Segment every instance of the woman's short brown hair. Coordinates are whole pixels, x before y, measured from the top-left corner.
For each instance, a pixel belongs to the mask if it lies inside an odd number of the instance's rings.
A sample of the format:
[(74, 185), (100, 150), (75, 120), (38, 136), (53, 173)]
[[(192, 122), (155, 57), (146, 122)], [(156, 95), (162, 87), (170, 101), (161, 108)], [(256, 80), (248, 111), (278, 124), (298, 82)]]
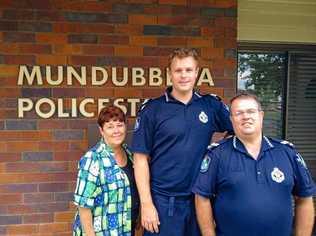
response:
[(119, 108), (113, 105), (109, 105), (101, 109), (101, 110), (99, 113), (97, 122), (100, 127), (102, 128), (104, 124), (105, 123), (111, 121), (118, 121), (126, 123), (126, 117), (123, 111)]

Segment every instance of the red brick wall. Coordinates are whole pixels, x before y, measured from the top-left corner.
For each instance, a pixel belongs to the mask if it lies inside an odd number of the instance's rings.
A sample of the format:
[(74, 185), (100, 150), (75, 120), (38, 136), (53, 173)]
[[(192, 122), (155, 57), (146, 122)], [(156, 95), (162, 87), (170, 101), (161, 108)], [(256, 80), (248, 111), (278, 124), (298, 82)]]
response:
[[(99, 66), (107, 68), (114, 66), (120, 67), (124, 66), (133, 67), (138, 66), (143, 68), (156, 67), (164, 68), (166, 64), (166, 57), (175, 47), (196, 47), (202, 58), (202, 66), (210, 68), (216, 87), (203, 86), (202, 91), (215, 93), (227, 99), (235, 93), (236, 79), (236, 27), (237, 15), (236, 0), (122, 0), (92, 1), (44, 0), (1, 0), (0, 5), (0, 159), (0, 235), (70, 235), (74, 207), (71, 201), (75, 182), (77, 161), (87, 148), (87, 126), (95, 123), (94, 119), (82, 118), (73, 118), (61, 119), (55, 116), (49, 119), (38, 118), (34, 112), (29, 113), (22, 120), (17, 117), (17, 100), (20, 96), (35, 99), (46, 97), (52, 99), (62, 98), (69, 101), (71, 97), (82, 99), (88, 97), (97, 98), (108, 97), (133, 97), (138, 96), (142, 98), (159, 95), (164, 88), (158, 88), (146, 86), (118, 88), (108, 83), (104, 87), (86, 86), (47, 86), (17, 86), (17, 79), (20, 65), (44, 65)], [(130, 119), (130, 128), (134, 122)]]

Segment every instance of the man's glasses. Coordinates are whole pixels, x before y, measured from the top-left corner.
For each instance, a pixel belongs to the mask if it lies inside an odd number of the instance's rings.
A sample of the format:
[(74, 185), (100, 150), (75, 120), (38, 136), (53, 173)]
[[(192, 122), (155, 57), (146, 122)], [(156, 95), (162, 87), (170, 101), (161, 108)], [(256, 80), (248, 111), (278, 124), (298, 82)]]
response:
[(230, 113), (234, 116), (237, 117), (241, 117), (245, 114), (249, 115), (247, 116), (252, 116), (256, 115), (259, 111), (262, 111), (258, 109), (246, 109), (248, 110), (241, 111), (237, 111)]

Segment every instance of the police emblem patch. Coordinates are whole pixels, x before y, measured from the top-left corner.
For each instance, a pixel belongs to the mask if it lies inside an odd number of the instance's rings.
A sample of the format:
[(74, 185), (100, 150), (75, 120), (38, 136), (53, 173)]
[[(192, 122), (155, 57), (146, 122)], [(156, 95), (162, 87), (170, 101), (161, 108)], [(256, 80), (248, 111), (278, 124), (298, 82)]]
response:
[(201, 111), (199, 115), (199, 120), (203, 123), (207, 123), (208, 121), (208, 117), (204, 111)]
[(201, 172), (203, 173), (207, 171), (209, 167), (210, 163), (210, 157), (207, 155), (206, 154), (201, 164), (200, 171)]
[(285, 177), (283, 172), (276, 167), (274, 167), (272, 172), (271, 173), (272, 180), (278, 183), (280, 183), (284, 181)]
[(135, 131), (137, 131), (139, 129), (140, 125), (140, 117), (137, 117), (135, 121), (134, 130)]

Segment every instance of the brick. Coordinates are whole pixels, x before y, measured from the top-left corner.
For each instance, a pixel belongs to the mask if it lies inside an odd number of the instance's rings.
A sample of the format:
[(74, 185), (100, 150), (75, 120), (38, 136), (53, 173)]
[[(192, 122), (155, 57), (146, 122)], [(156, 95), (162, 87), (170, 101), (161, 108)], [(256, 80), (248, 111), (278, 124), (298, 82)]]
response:
[(85, 151), (84, 152), (80, 151), (76, 151), (62, 152), (56, 151), (54, 154), (54, 160), (57, 161), (74, 161), (79, 160), (82, 155), (83, 155)]
[(24, 152), (23, 151), (22, 156), (23, 161), (51, 161), (53, 158), (53, 153), (51, 152)]
[(69, 22), (57, 22), (53, 24), (53, 31), (57, 33), (103, 33), (101, 34), (109, 33), (113, 33), (114, 31), (115, 26), (104, 23), (91, 23), (75, 22), (77, 23)]
[(72, 129), (87, 129), (89, 124), (94, 124), (97, 122), (94, 120), (80, 120), (78, 123), (78, 119), (74, 120), (68, 120), (69, 124), (69, 128)]
[(62, 44), (67, 43), (67, 36), (66, 34), (48, 33), (37, 33), (36, 36), (36, 42), (41, 43), (46, 43), (44, 44), (51, 43), (58, 44), (58, 43)]
[(200, 13), (201, 9), (200, 7), (188, 6), (183, 6), (177, 5), (179, 6), (173, 6), (172, 9), (172, 14), (170, 15), (182, 15), (191, 16), (200, 17)]
[(35, 11), (29, 10), (10, 9), (5, 9), (3, 12), (2, 17), (3, 19), (16, 20), (34, 20), (35, 18)]
[(88, 147), (88, 143), (87, 141), (75, 142), (77, 141), (73, 141), (71, 142), (70, 142), (69, 146), (69, 150), (77, 151), (86, 152)]
[(220, 37), (222, 38), (215, 38), (214, 41), (214, 45), (215, 47), (230, 48), (237, 48), (237, 42), (236, 38), (226, 38)]
[(28, 214), (35, 213), (39, 210), (35, 207), (37, 207), (37, 204), (24, 204), (26, 203), (22, 204), (8, 205), (8, 212), (11, 214), (19, 214), (17, 215)]
[(35, 56), (31, 55), (6, 55), (5, 57), (4, 55), (4, 60), (5, 64), (14, 64), (18, 65), (23, 64), (27, 64), (32, 65), (30, 64), (35, 64)]
[(99, 57), (97, 61), (97, 65), (102, 66), (102, 65), (109, 66), (118, 66), (122, 67), (130, 65), (129, 64), (128, 59), (127, 59), (123, 57)]
[(143, 31), (143, 26), (141, 25), (137, 25), (121, 24), (117, 24), (116, 26), (115, 24), (115, 28), (114, 32), (119, 34), (134, 35), (141, 35)]
[(34, 33), (30, 33), (12, 32), (3, 32), (3, 41), (6, 42), (20, 42), (24, 43), (29, 42), (35, 42), (35, 35)]
[(62, 11), (48, 10), (38, 10), (34, 12), (34, 19), (38, 21), (44, 21), (49, 22), (56, 21), (60, 21), (64, 20), (64, 18), (61, 12)]
[(51, 89), (49, 88), (22, 88), (21, 91), (23, 97), (28, 97), (26, 98), (35, 97), (51, 97)]
[[(72, 172), (58, 173), (54, 173), (52, 177), (51, 176), (52, 180), (53, 181), (72, 181), (76, 179), (78, 172), (77, 174), (77, 170), (76, 172)], [(73, 189), (76, 187), (71, 187), (71, 189)]]
[(200, 36), (201, 34), (200, 27), (188, 27), (184, 26), (186, 27), (172, 27), (171, 30), (171, 35), (186, 36)]
[(102, 16), (102, 14), (100, 13), (92, 13), (74, 12), (64, 12), (63, 15), (66, 20), (66, 21), (75, 22), (99, 22)]
[(130, 39), (130, 45), (147, 46), (156, 46), (157, 44), (157, 39), (156, 37), (148, 36), (131, 36)]
[(9, 162), (20, 161), (21, 159), (21, 154), (19, 153), (6, 153), (0, 152), (0, 156), (1, 156), (0, 160), (0, 164), (2, 162), (6, 162), (11, 161)]
[(220, 59), (224, 58), (224, 49), (222, 48), (202, 48), (201, 51), (201, 55), (203, 58), (210, 59)]
[(13, 21), (5, 21), (1, 20), (0, 23), (0, 30), (3, 31), (17, 31), (18, 27), (18, 23)]
[(39, 143), (39, 151), (56, 151), (54, 150), (64, 151), (69, 149), (69, 143), (64, 141), (59, 141), (61, 142), (55, 141), (43, 141)]
[(236, 82), (235, 80), (229, 79), (217, 79), (219, 80), (215, 80), (216, 86), (226, 88), (232, 88)]
[(227, 8), (229, 9), (225, 9), (225, 16), (230, 17), (237, 17), (237, 8)]
[(38, 151), (38, 143), (33, 141), (16, 141), (12, 142), (7, 142), (6, 145), (6, 150), (11, 151), (17, 152), (20, 151)]
[(16, 194), (1, 194), (0, 197), (0, 205), (17, 204), (18, 204), (22, 203), (22, 195), (18, 193), (14, 193)]
[(65, 211), (63, 212), (58, 212), (54, 213), (54, 221), (57, 222), (69, 222), (73, 220), (74, 218), (74, 214), (76, 213), (67, 211)]
[(63, 44), (57, 44), (53, 46), (53, 50), (55, 54), (61, 54), (65, 55), (72, 54), (81, 54), (81, 45), (77, 45)]
[(116, 48), (115, 46), (114, 52), (115, 56), (132, 56), (134, 57), (139, 56), (143, 56), (143, 51), (142, 47), (132, 46), (117, 46)]
[(19, 44), (19, 46), (18, 48), (20, 53), (25, 54), (51, 54), (52, 52), (52, 50), (51, 45), (41, 44)]
[(189, 5), (192, 6), (203, 6), (201, 7), (211, 6), (215, 5), (215, 0), (187, 0), (189, 1)]
[(120, 35), (102, 35), (101, 37), (100, 35), (99, 42), (101, 44), (129, 44), (129, 38), (128, 36)]
[(215, 20), (215, 26), (218, 27), (227, 28), (231, 28), (236, 29), (237, 25), (237, 18), (235, 17), (217, 17)]
[(18, 26), (18, 31), (23, 31), (40, 32), (50, 32), (52, 31), (52, 27), (51, 23), (41, 22), (18, 22), (17, 28)]
[(156, 15), (160, 16), (163, 15), (172, 15), (172, 6), (168, 5), (148, 5), (144, 6), (144, 12), (145, 14)]
[(22, 220), (23, 224), (28, 224), (45, 223), (49, 223), (54, 221), (54, 214), (50, 213), (42, 213), (38, 214), (30, 214), (24, 215), (22, 216)]
[(36, 64), (41, 65), (63, 65), (67, 64), (67, 57), (63, 55), (37, 55), (36, 58)]
[(165, 46), (186, 46), (187, 44), (187, 39), (183, 37), (175, 37), (171, 36), (169, 37), (160, 37), (156, 40), (158, 40), (158, 45)]
[(237, 53), (236, 49), (225, 49), (224, 52), (225, 58), (227, 58), (236, 59), (237, 57)]
[(189, 0), (159, 0), (158, 3), (160, 4), (164, 4), (179, 5), (187, 5), (187, 1)]
[(58, 1), (60, 2), (55, 2), (55, 5), (56, 9), (74, 11), (80, 11), (107, 12), (111, 10), (111, 6), (112, 4), (105, 1), (100, 1), (94, 2), (96, 1), (89, 1), (84, 3), (86, 4), (82, 4), (82, 2), (72, 1), (63, 2), (65, 1)]
[(67, 163), (59, 162), (42, 162), (38, 163), (8, 163), (6, 164), (6, 168), (7, 172), (22, 172), (24, 171), (25, 173), (30, 172), (47, 172), (45, 173), (54, 172), (58, 172), (67, 171), (68, 165), (67, 167)]
[(188, 46), (196, 48), (201, 47), (212, 47), (213, 45), (213, 41), (209, 39), (201, 38), (195, 38), (191, 37), (193, 38), (188, 38), (187, 41), (187, 45), (190, 45)]
[(100, 21), (105, 23), (120, 24), (127, 24), (128, 22), (128, 16), (125, 14), (116, 14), (110, 13), (112, 14), (103, 14), (101, 17)]
[(71, 65), (96, 65), (98, 58), (97, 56), (83, 56), (80, 55), (76, 56), (71, 56), (69, 61)]
[(114, 91), (114, 97), (130, 98), (131, 97), (142, 97), (142, 94), (140, 90), (135, 88), (136, 89), (132, 88), (116, 88)]
[(146, 35), (171, 35), (172, 29), (170, 26), (162, 25), (144, 25), (143, 30), (143, 34)]
[[(21, 93), (19, 89), (13, 88), (0, 88), (0, 97), (4, 98), (5, 97), (11, 98), (13, 97), (17, 97), (21, 96)], [(1, 66), (0, 68), (1, 70)]]
[[(24, 199), (23, 197), (24, 203), (44, 203), (53, 202), (54, 200), (54, 193), (49, 192), (47, 193), (28, 193), (24, 194)], [(52, 191), (54, 191), (53, 189)]]
[(0, 140), (12, 141), (29, 140), (36, 140), (51, 139), (51, 134), (47, 131), (26, 131), (22, 132), (18, 131), (4, 131), (0, 133)]
[(216, 2), (215, 6), (219, 7), (228, 8), (237, 7), (237, 0), (216, 0)]
[(36, 225), (11, 225), (7, 227), (7, 233), (10, 235), (30, 235), (38, 232), (38, 226)]
[(34, 183), (32, 184), (16, 184), (12, 183), (14, 184), (1, 184), (0, 187), (0, 193), (24, 193), (33, 192), (37, 191), (38, 187), (38, 185)]
[(167, 56), (172, 52), (174, 51), (174, 48), (170, 48), (154, 47), (144, 47), (144, 56)]
[(19, 51), (18, 44), (16, 43), (1, 43), (0, 46), (0, 53), (7, 54), (15, 54), (19, 53)]
[(5, 123), (5, 128), (8, 130), (33, 130), (37, 129), (37, 122), (33, 120), (6, 120)]
[(82, 49), (83, 54), (94, 55), (106, 55), (113, 56), (114, 54), (114, 48), (110, 46), (102, 45), (84, 45), (83, 44)]
[(5, 215), (1, 215), (0, 218), (0, 225), (8, 225), (17, 224), (21, 224), (22, 220), (22, 217), (20, 216)]
[(67, 128), (67, 120), (60, 120), (62, 119), (55, 120), (49, 119), (51, 120), (39, 120), (38, 123), (38, 129), (63, 129)]
[(157, 24), (157, 16), (149, 15), (132, 14), (129, 14), (128, 19), (128, 23), (131, 24), (147, 24), (145, 25)]
[(84, 138), (84, 134), (82, 130), (54, 130), (53, 133), (54, 138), (57, 140), (82, 140)]
[[(144, 68), (151, 67), (156, 67), (159, 62), (159, 58), (158, 58), (154, 56), (150, 57), (146, 56), (148, 57), (133, 57), (135, 58), (130, 57), (129, 60), (129, 65), (135, 67), (135, 66), (140, 67), (146, 67)], [(145, 70), (145, 76), (147, 72)], [(127, 83), (130, 85), (131, 85), (131, 83)]]
[(116, 4), (113, 4), (112, 8), (112, 12), (119, 13), (133, 14), (138, 13), (143, 13), (144, 9), (144, 5), (140, 4), (127, 4), (120, 3)]
[(214, 8), (208, 7), (206, 8), (202, 8), (201, 11), (201, 16), (206, 17), (210, 17), (223, 16), (225, 13), (225, 9), (218, 8)]
[(42, 204), (38, 204), (38, 211), (39, 213), (43, 213), (63, 211), (67, 209), (68, 209), (68, 202), (58, 202), (56, 203), (50, 203)]
[[(7, 226), (0, 226), (0, 235), (7, 235)], [(2, 210), (1, 212), (3, 212)]]
[(90, 35), (84, 34), (86, 35), (82, 35), (78, 34), (80, 35), (70, 34), (72, 35), (68, 35), (68, 43), (89, 43), (93, 44), (94, 42), (94, 44), (98, 42), (98, 38), (97, 35)]
[[(14, 65), (0, 65), (0, 71), (1, 71), (0, 76), (1, 80), (3, 77), (12, 77), (17, 78), (18, 74), (18, 67)], [(18, 94), (20, 93), (16, 92), (15, 93), (15, 97), (16, 97), (20, 96)], [(2, 92), (2, 90), (0, 90), (0, 97), (3, 97)], [(17, 91), (17, 89), (14, 89), (9, 92), (11, 93), (15, 91)]]
[(41, 224), (39, 227), (39, 232), (42, 233), (51, 232), (56, 233), (70, 230), (70, 225), (67, 223), (52, 223), (48, 224)]
[(54, 97), (61, 98), (83, 97), (85, 96), (85, 92), (83, 88), (53, 88), (52, 92), (52, 96)]
[(63, 202), (68, 201), (66, 202), (71, 201), (73, 200), (74, 193), (72, 192), (56, 192), (55, 191), (54, 196), (55, 201), (59, 202), (60, 201), (65, 201)]
[(142, 89), (143, 98), (148, 98), (157, 97), (161, 96), (164, 92), (165, 89), (163, 88), (144, 88), (146, 89)]

